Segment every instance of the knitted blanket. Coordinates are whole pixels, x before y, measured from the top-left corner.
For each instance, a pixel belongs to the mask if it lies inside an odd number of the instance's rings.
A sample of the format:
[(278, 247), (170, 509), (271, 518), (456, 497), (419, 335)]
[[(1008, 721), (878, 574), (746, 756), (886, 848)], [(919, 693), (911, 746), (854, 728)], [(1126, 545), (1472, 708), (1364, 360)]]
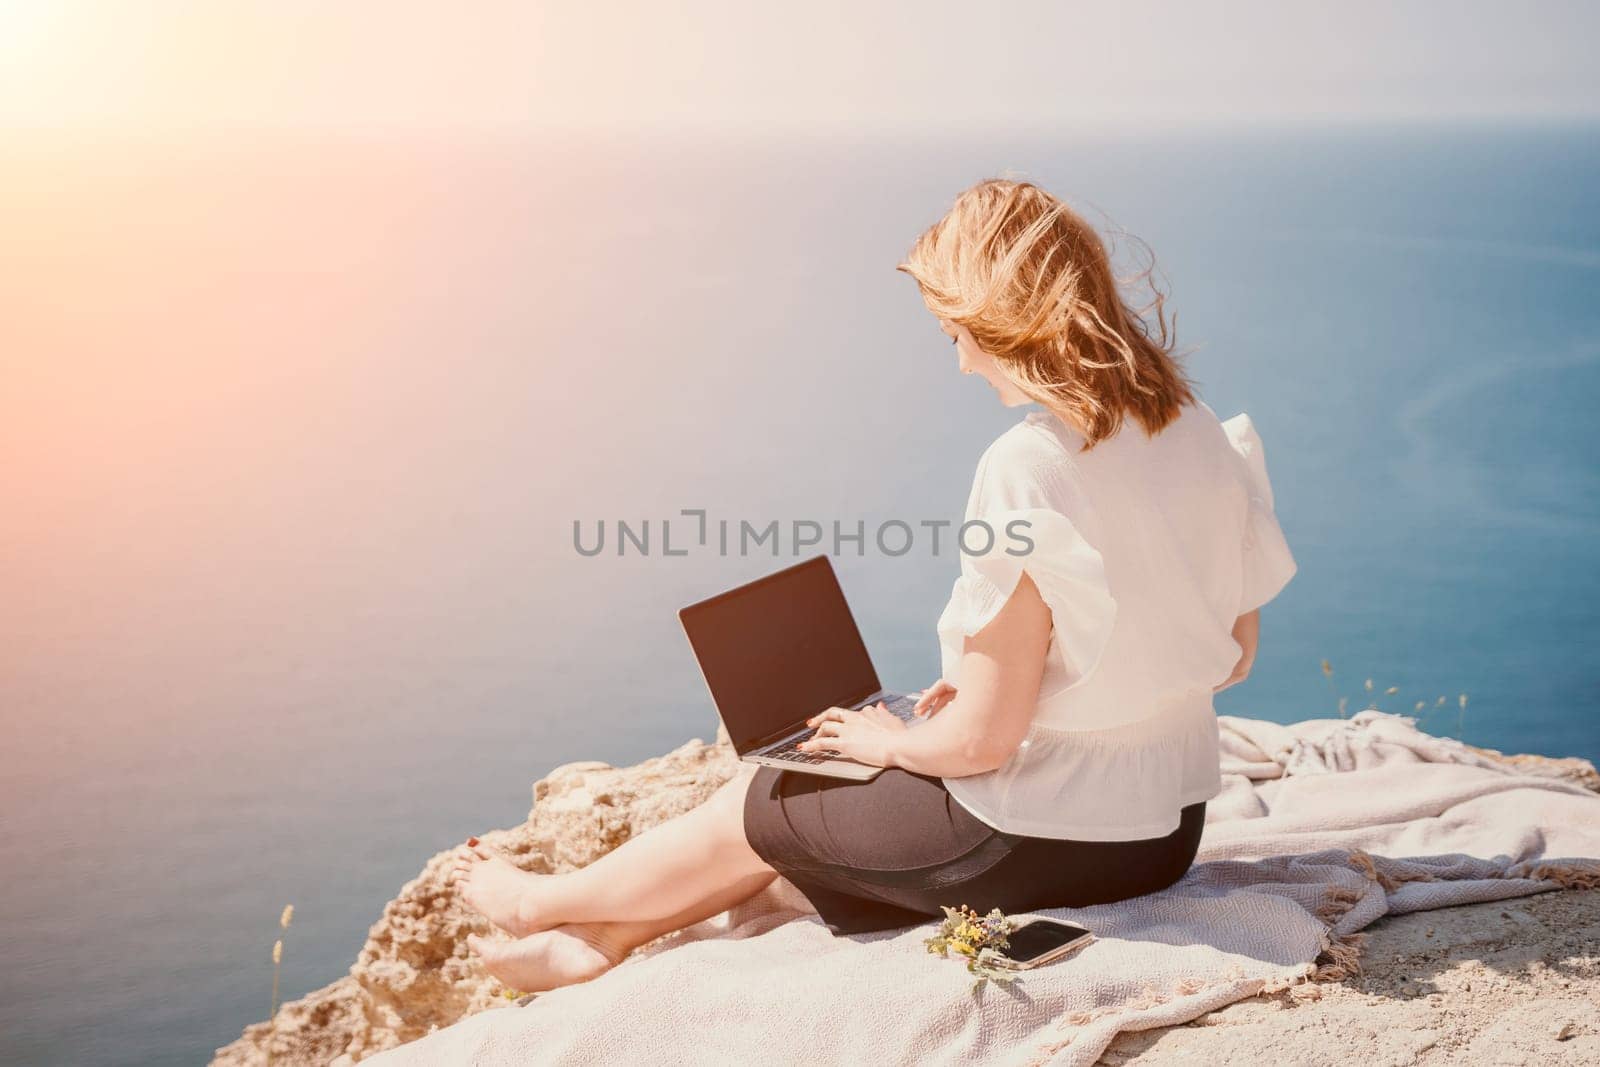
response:
[(794, 887), (783, 881), (729, 912), (649, 946), (600, 979), (538, 996), (521, 1008), (485, 1012), (373, 1059), (381, 1067), (448, 1064), (795, 1063), (1092, 1065), (1119, 1032), (1181, 1024), (1239, 999), (1348, 975), (1359, 968), (1361, 929), (1384, 915), (1527, 895), (1568, 886), (1600, 886), (1600, 797), (1574, 780), (1589, 765), (1567, 760), (1571, 775), (1421, 733), (1410, 719), (1367, 710), (1348, 720), (1313, 720), (1289, 726), (1222, 716), (1224, 792), (1211, 802), (1198, 862), (1180, 883), (1160, 893), (1118, 904), (1043, 912), (1088, 925), (1099, 940), (1064, 961), (1026, 973), (1015, 983), (976, 986), (961, 964), (927, 954), (922, 943), (934, 925), (840, 939), (829, 934)]

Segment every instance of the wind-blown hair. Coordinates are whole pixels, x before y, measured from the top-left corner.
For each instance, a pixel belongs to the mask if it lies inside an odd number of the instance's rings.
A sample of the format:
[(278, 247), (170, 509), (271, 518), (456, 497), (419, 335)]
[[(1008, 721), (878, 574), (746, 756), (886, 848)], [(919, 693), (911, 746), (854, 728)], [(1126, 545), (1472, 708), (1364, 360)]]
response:
[(1085, 434), (1085, 450), (1117, 432), (1131, 414), (1151, 436), (1169, 424), (1195, 395), (1177, 360), (1162, 294), (1153, 281), (1153, 264), (1135, 278), (1148, 284), (1153, 299), (1137, 311), (1126, 302), (1103, 242), (1094, 229), (1058, 198), (1029, 182), (989, 178), (960, 193), (948, 213), (919, 237), (904, 262), (896, 267), (915, 278), (926, 305), (936, 316), (967, 328), (975, 340), (1019, 390), (1048, 409), (1068, 413)]

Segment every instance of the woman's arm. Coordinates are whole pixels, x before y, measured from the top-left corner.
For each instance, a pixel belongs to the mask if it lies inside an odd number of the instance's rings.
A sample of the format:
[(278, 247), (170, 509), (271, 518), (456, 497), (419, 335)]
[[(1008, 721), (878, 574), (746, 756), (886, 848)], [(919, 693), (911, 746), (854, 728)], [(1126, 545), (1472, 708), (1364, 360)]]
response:
[(1260, 612), (1259, 608), (1238, 617), (1232, 629), (1232, 636), (1242, 649), (1242, 654), (1228, 678), (1214, 688), (1214, 692), (1220, 691), (1247, 678), (1253, 665), (1259, 643), (1260, 621)]
[(891, 715), (830, 709), (817, 718), (818, 734), (799, 747), (808, 750), (831, 750), (862, 762), (938, 777), (960, 777), (996, 769), (1009, 758), (1026, 735), (1036, 707), (1052, 626), (1050, 611), (1026, 571), (1000, 611), (983, 629), (965, 640), (959, 676), (961, 685), (954, 699), (935, 716), (910, 730)]

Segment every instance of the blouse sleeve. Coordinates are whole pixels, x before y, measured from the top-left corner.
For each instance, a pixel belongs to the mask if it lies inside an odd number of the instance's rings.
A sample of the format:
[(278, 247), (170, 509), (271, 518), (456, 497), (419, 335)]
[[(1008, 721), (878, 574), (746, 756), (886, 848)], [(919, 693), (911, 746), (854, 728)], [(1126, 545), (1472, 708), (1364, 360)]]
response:
[(991, 622), (1013, 593), (1026, 570), (1051, 613), (1055, 641), (1068, 676), (1078, 681), (1087, 676), (1100, 660), (1109, 639), (1118, 608), (1107, 583), (1103, 558), (1065, 515), (1049, 507), (1028, 507), (988, 513), (981, 518), (995, 534), (988, 551), (963, 556), (964, 610), (955, 622), (962, 635), (973, 636)]
[(1243, 556), (1241, 614), (1257, 609), (1275, 597), (1296, 573), (1297, 566), (1276, 518), (1273, 494), (1267, 470), (1264, 447), (1248, 414), (1240, 414), (1222, 423), (1230, 444), (1240, 461), (1249, 495), (1248, 512), (1242, 548)]

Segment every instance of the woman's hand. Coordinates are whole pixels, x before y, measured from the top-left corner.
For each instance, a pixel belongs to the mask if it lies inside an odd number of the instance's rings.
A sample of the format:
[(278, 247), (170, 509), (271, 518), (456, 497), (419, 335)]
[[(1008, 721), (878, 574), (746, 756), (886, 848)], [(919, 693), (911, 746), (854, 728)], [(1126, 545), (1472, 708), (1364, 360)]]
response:
[(1215, 687), (1213, 692), (1219, 692), (1246, 679), (1250, 674), (1259, 645), (1260, 613), (1258, 608), (1237, 618), (1231, 634), (1242, 650), (1242, 654), (1227, 678)]
[(954, 700), (957, 694), (957, 688), (942, 679), (922, 693), (914, 708), (914, 714), (922, 718), (930, 717)]
[(1251, 656), (1247, 654), (1238, 661), (1230, 674), (1225, 680), (1214, 687), (1212, 692), (1216, 693), (1242, 682), (1248, 677), (1252, 666)]
[(807, 725), (814, 727), (817, 733), (796, 747), (805, 752), (830, 751), (864, 764), (886, 768), (892, 766), (894, 742), (908, 730), (906, 724), (892, 713), (881, 703), (859, 710), (831, 707), (807, 720)]

